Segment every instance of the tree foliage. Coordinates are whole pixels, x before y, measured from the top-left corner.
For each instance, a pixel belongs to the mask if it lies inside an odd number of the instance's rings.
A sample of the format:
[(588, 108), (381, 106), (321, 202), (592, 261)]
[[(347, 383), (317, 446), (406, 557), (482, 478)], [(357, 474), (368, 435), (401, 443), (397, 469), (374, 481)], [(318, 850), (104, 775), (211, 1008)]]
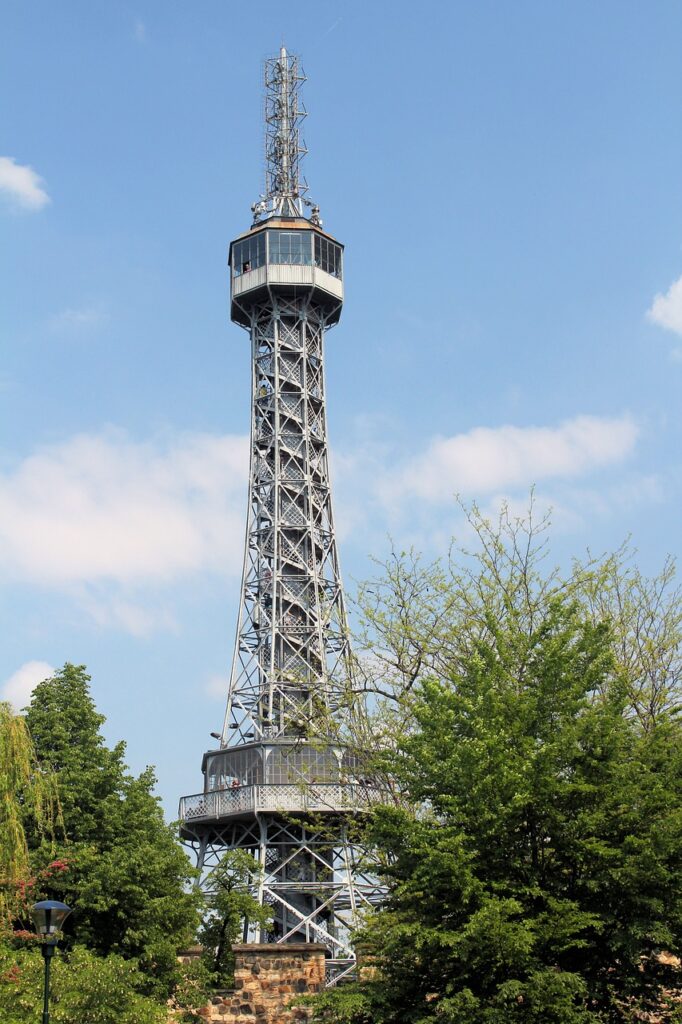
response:
[[(50, 1008), (53, 1024), (166, 1024), (168, 1016), (167, 1006), (144, 994), (145, 979), (136, 964), (113, 953), (103, 959), (78, 945), (65, 956), (59, 952), (53, 961)], [(38, 949), (12, 949), (0, 947), (0, 1024), (33, 1024), (40, 1018), (43, 992), (43, 961)]]
[(676, 566), (673, 558), (667, 558), (661, 571), (654, 577), (646, 577), (634, 562), (634, 553), (625, 546), (613, 555), (601, 561), (598, 572), (583, 574), (580, 590), (583, 603), (595, 621), (609, 621), (612, 628), (614, 662), (625, 689), (628, 711), (637, 717), (643, 730), (648, 732), (662, 718), (677, 715), (682, 708), (682, 590), (676, 582)]
[(56, 834), (62, 824), (54, 773), (39, 771), (35, 749), (23, 717), (15, 715), (9, 703), (0, 702), (0, 937), (11, 930), (13, 921), (24, 912), (35, 881), (31, 872), (25, 824), (30, 821), (33, 834), (40, 837), (47, 849), (53, 853)]
[(368, 832), (390, 892), (384, 908), (369, 920), (359, 937), (368, 964), (364, 982), (324, 996), (317, 1004), (319, 1019), (367, 1024), (507, 1024), (512, 1021), (565, 1024), (653, 1019), (674, 1020), (663, 1004), (680, 979), (663, 950), (679, 951), (682, 934), (682, 731), (679, 721), (680, 600), (670, 565), (652, 582), (630, 567), (623, 552), (609, 558), (576, 562), (567, 576), (544, 568), (546, 521), (515, 520), (505, 512), (494, 526), (472, 509), (469, 521), (480, 543), (477, 549), (428, 566), (411, 553), (393, 553), (382, 575), (361, 591), (366, 649), (373, 653), (361, 687), (375, 694), (366, 729), (381, 736), (383, 749), (374, 765), (394, 781), (402, 800), (374, 810)]
[[(75, 910), (67, 924), (67, 945), (81, 944), (103, 957), (115, 954), (136, 962), (144, 970), (148, 989), (165, 998), (178, 977), (177, 949), (192, 941), (198, 921), (198, 895), (188, 887), (195, 874), (171, 827), (165, 824), (159, 802), (153, 793), (155, 779), (151, 768), (134, 778), (124, 764), (124, 743), (108, 748), (100, 731), (105, 718), (96, 711), (89, 689), (89, 679), (83, 667), (66, 664), (62, 670), (36, 687), (26, 718), (41, 769), (55, 773), (61, 802), (66, 840), (58, 845), (57, 854), (68, 863), (69, 870), (51, 879), (44, 895), (65, 901)], [(27, 837), (34, 868), (39, 868), (54, 856), (54, 850), (47, 848), (43, 833), (27, 824)]]
[(360, 585), (356, 606), (359, 627), (355, 645), (361, 656), (356, 670), (356, 690), (372, 696), (370, 717), (365, 726), (367, 736), (388, 744), (410, 726), (411, 694), (421, 679), (434, 678), (449, 682), (453, 673), (463, 671), (479, 640), (489, 637), (490, 618), (527, 636), (553, 596), (563, 595), (576, 597), (586, 618), (611, 625), (614, 666), (626, 688), (627, 712), (638, 716), (644, 727), (660, 713), (671, 714), (682, 708), (682, 591), (676, 583), (674, 559), (667, 559), (660, 573), (648, 579), (636, 566), (633, 552), (626, 544), (614, 554), (575, 560), (568, 574), (548, 565), (550, 516), (538, 518), (533, 499), (527, 516), (514, 516), (504, 505), (496, 522), (486, 519), (475, 505), (465, 509), (467, 531), (474, 539), (471, 547), (452, 546), (446, 558), (427, 562), (415, 551), (392, 550), (385, 562), (377, 562), (377, 576)]
[(269, 908), (260, 904), (253, 893), (253, 881), (260, 873), (259, 866), (248, 852), (241, 850), (233, 850), (224, 855), (211, 877), (211, 891), (207, 897), (207, 913), (198, 936), (204, 950), (203, 961), (213, 984), (219, 987), (231, 987), (234, 975), (234, 956), (231, 946), (240, 939), (244, 921), (266, 928), (271, 924), (272, 916)]

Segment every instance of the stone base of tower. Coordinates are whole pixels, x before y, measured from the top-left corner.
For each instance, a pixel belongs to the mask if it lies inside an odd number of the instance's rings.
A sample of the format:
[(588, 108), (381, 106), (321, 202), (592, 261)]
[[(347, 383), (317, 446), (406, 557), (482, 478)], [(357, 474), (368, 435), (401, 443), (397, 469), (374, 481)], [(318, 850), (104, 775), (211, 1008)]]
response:
[(314, 994), (321, 991), (325, 984), (325, 961), (326, 947), (320, 944), (300, 943), (281, 946), (270, 944), (235, 945), (235, 989), (215, 995), (210, 1004), (200, 1013), (205, 1020), (215, 1024), (292, 1024), (309, 1020), (312, 1014), (310, 1007), (289, 1006), (296, 997)]

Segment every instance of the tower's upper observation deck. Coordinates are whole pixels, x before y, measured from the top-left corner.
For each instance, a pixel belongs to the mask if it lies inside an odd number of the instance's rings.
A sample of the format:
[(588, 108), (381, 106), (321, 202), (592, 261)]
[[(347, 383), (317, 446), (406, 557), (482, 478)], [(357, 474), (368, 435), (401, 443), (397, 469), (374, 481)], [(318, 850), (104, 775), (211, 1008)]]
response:
[(305, 294), (315, 304), (324, 308), (329, 326), (339, 320), (343, 297), (343, 246), (307, 218), (282, 218), (272, 217), (263, 224), (258, 224), (231, 243), (229, 259), (231, 282), (231, 318), (246, 327), (250, 322), (251, 310), (274, 292), (283, 296), (295, 296)]
[(231, 284), (231, 318), (242, 326), (250, 327), (253, 315), (264, 302), (273, 303), (277, 298), (302, 300), (316, 307), (325, 325), (330, 326), (338, 321), (343, 299), (343, 247), (321, 227), (319, 208), (307, 198), (307, 185), (301, 173), (301, 159), (307, 151), (299, 130), (306, 113), (298, 91), (305, 78), (297, 57), (289, 54), (283, 46), (278, 56), (265, 62), (265, 89), (266, 153), (265, 190), (252, 208), (254, 220), (251, 229), (231, 243), (229, 257)]

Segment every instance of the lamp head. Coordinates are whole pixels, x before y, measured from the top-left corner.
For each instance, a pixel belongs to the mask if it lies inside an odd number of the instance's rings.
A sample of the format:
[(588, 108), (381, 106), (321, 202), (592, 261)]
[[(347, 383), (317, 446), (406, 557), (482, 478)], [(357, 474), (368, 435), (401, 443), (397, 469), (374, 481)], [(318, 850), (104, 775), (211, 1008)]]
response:
[(48, 938), (52, 938), (61, 930), (66, 919), (71, 912), (71, 908), (59, 901), (45, 900), (37, 903), (30, 909), (36, 930), (39, 934)]

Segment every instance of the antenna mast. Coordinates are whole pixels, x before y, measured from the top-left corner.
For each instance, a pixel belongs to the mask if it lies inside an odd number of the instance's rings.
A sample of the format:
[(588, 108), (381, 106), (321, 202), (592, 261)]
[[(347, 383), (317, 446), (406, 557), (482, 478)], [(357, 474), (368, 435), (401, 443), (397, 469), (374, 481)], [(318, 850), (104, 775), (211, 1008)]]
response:
[(303, 206), (311, 207), (311, 222), (320, 224), (318, 208), (305, 197), (309, 187), (301, 173), (301, 161), (307, 150), (301, 134), (301, 125), (307, 113), (300, 98), (300, 88), (306, 77), (300, 65), (298, 56), (288, 54), (283, 45), (278, 56), (265, 60), (264, 71), (265, 99), (265, 191), (252, 206), (255, 223), (273, 216), (286, 217), (303, 217)]

